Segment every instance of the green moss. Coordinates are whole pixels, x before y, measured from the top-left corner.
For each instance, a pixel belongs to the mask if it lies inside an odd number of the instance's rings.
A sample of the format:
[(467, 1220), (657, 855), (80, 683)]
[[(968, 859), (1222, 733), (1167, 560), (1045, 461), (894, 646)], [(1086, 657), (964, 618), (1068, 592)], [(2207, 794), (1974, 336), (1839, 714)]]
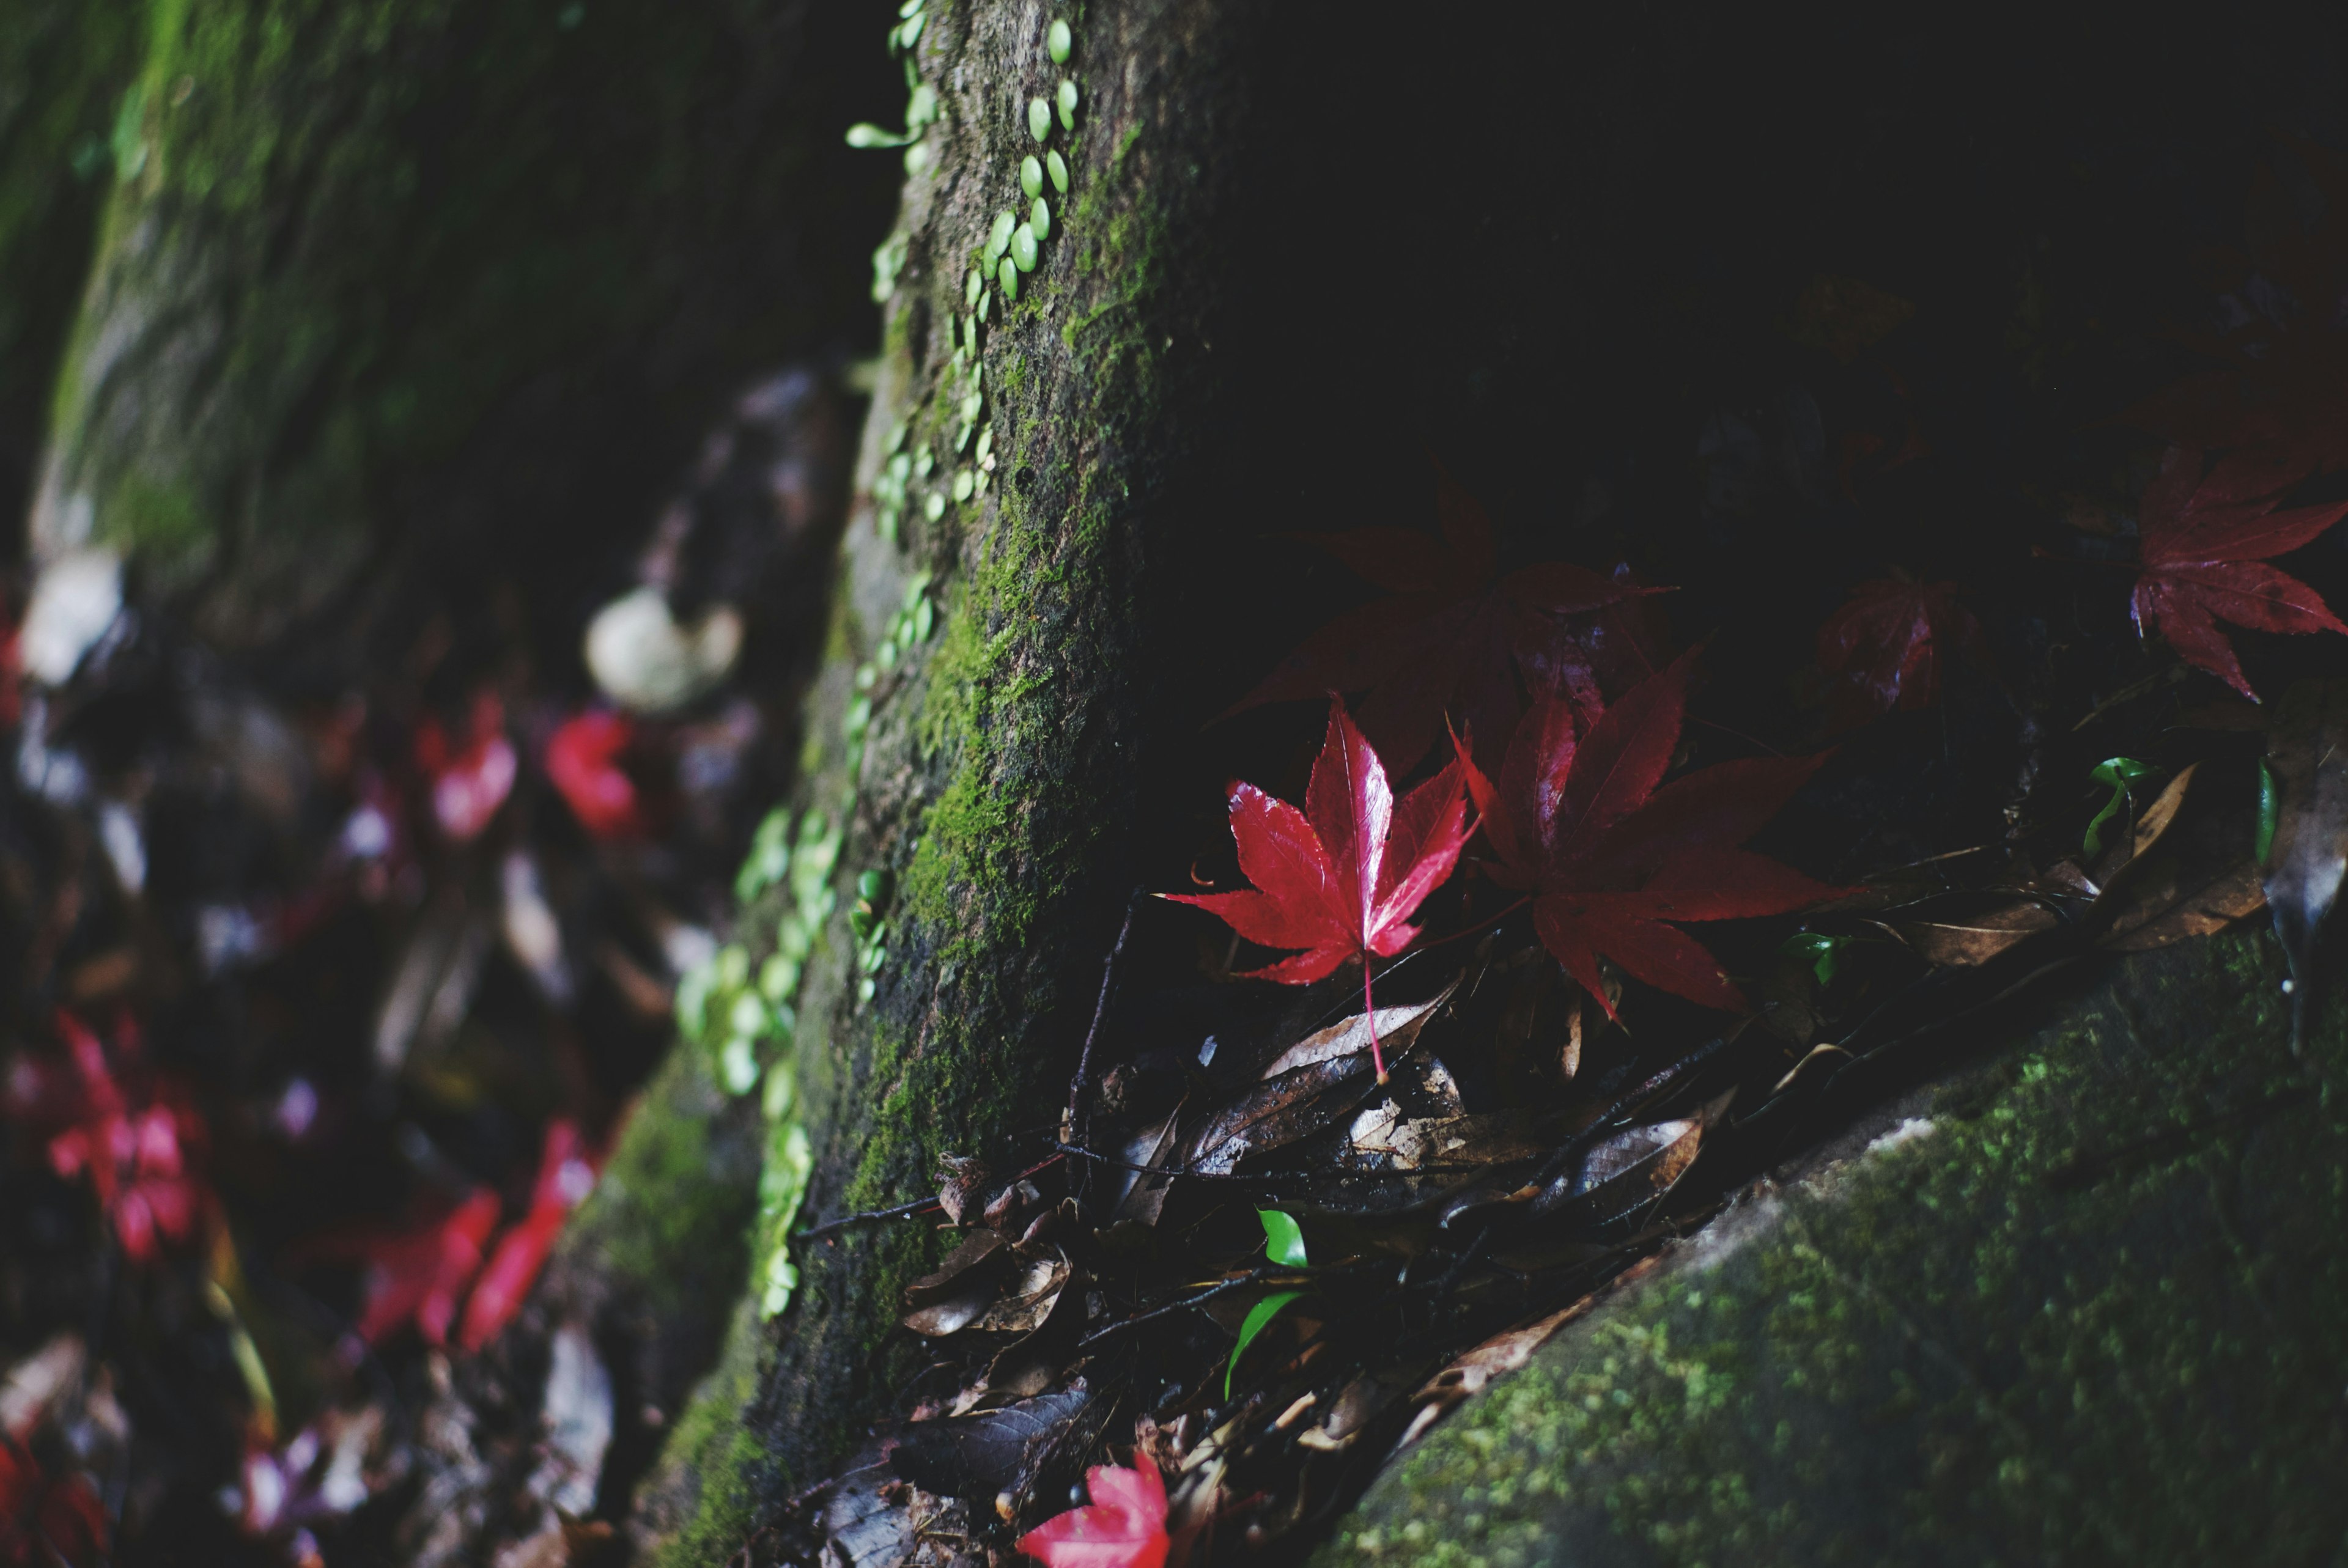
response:
[[(2122, 1562), (2303, 1561), (2328, 1556), (2348, 1526), (2348, 1497), (2320, 1479), (2348, 1460), (2335, 1409), (2348, 1370), (2348, 1263), (2336, 1241), (2348, 1219), (2348, 1124), (2290, 1055), (2279, 957), (2262, 931), (2137, 958), (2013, 1054), (1944, 1086), (1921, 1111), (1931, 1129), (1726, 1218), (1719, 1234), (1577, 1327), (1426, 1441), (1379, 1486), (1321, 1563)], [(2334, 1029), (2322, 1066), (2337, 1073), (2343, 1041)]]
[(597, 1186), (563, 1239), (565, 1250), (587, 1249), (601, 1255), (607, 1271), (626, 1286), (643, 1291), (655, 1314), (668, 1315), (711, 1287), (728, 1292), (739, 1286), (747, 1265), (746, 1229), (755, 1204), (747, 1152), (757, 1146), (746, 1134), (719, 1141), (713, 1125), (732, 1109), (709, 1076), (702, 1052), (674, 1050), (641, 1094)]
[[(757, 1393), (763, 1337), (758, 1331), (754, 1302), (747, 1295), (738, 1305), (723, 1360), (697, 1390), (673, 1434), (662, 1460), (664, 1471), (692, 1477), (691, 1504), (672, 1532), (656, 1533), (648, 1561), (654, 1568), (701, 1568), (730, 1560), (754, 1531), (757, 1501), (767, 1490), (765, 1472), (772, 1469), (748, 1421)], [(654, 1501), (654, 1531), (663, 1523)], [(664, 1477), (652, 1482), (655, 1499)]]

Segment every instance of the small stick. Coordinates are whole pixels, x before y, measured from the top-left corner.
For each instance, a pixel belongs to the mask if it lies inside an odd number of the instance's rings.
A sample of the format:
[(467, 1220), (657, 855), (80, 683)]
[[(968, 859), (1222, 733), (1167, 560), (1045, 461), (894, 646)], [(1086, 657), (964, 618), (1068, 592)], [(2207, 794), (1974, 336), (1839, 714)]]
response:
[(1275, 1184), (1284, 1176), (1304, 1174), (1300, 1172), (1270, 1172), (1254, 1174), (1202, 1172), (1184, 1169), (1148, 1166), (1083, 1148), (1072, 1143), (1061, 1143), (1056, 1145), (1064, 1153), (1146, 1175), (1189, 1180), (1221, 1180), (1258, 1184)]
[(1250, 1285), (1260, 1283), (1276, 1272), (1292, 1272), (1261, 1265), (1245, 1275), (1230, 1279), (1204, 1290), (1104, 1327), (1080, 1340), (1077, 1348), (1084, 1348), (1142, 1324), (1203, 1303), (1210, 1299)]
[(1085, 1102), (1090, 1086), (1095, 1049), (1111, 997), (1117, 968), (1128, 939), (1135, 916), (1145, 894), (1138, 888), (1130, 897), (1121, 929), (1106, 963), (1095, 1012), (1083, 1048), (1076, 1077), (1071, 1085), (1066, 1122), (1076, 1141), (1083, 1142), (1088, 1131), (1088, 1107)]
[(796, 1233), (795, 1239), (808, 1239), (845, 1229), (858, 1224), (907, 1217), (941, 1205), (937, 1196), (931, 1196), (888, 1208), (850, 1214)]

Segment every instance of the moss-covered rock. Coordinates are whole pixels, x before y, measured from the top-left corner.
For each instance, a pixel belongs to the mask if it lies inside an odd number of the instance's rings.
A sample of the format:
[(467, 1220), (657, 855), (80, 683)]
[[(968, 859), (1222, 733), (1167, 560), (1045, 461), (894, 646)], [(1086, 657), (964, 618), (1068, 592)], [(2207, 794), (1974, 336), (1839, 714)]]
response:
[(813, 226), (881, 224), (890, 181), (839, 145), (839, 128), (890, 92), (884, 61), (861, 73), (838, 42), (847, 8), (788, 0), (734, 0), (682, 9), (587, 4), (458, 5), (449, 0), (153, 0), (144, 59), (118, 141), (118, 173), (88, 295), (55, 395), (55, 425), (35, 514), (36, 545), (53, 549), (91, 538), (133, 548), (151, 580), (170, 589), (210, 588), (201, 623), (216, 638), (248, 642), (327, 601), (387, 538), (416, 533), (470, 552), (539, 550), (556, 571), (607, 528), (634, 530), (738, 376), (840, 333), (865, 293), (853, 247), (810, 243)]
[(2348, 1294), (2348, 1114), (2322, 1085), (2348, 1067), (2337, 1027), (2298, 1061), (2290, 1052), (2280, 953), (2262, 929), (2142, 956), (2054, 1007), (2054, 1020), (1986, 1061), (1891, 1108), (1838, 1147), (1758, 1189), (1433, 1434), (1379, 1481), (1318, 1563), (1857, 1563), (2331, 1562), (2346, 1531)]

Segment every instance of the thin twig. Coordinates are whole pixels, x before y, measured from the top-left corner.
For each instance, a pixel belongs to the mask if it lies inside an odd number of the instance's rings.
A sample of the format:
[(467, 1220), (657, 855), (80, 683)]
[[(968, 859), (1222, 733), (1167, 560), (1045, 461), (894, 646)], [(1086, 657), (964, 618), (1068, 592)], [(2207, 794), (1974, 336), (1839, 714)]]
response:
[(797, 1232), (794, 1239), (805, 1240), (845, 1229), (855, 1225), (911, 1216), (926, 1210), (942, 1206), (939, 1198), (933, 1195), (889, 1208), (850, 1214)]
[(1090, 1087), (1095, 1050), (1111, 998), (1117, 968), (1129, 937), (1136, 914), (1146, 894), (1137, 888), (1130, 897), (1120, 931), (1106, 963), (1096, 1009), (1080, 1056), (1077, 1071), (1071, 1086), (1066, 1123), (1072, 1136), (1079, 1142), (1085, 1142), (1089, 1130), (1089, 1107), (1086, 1102)]
[(1286, 1266), (1260, 1266), (1245, 1275), (1230, 1279), (1194, 1294), (1103, 1327), (1079, 1341), (1078, 1348), (1082, 1348), (1149, 1321), (1202, 1304), (1208, 1300), (1248, 1286), (1265, 1282), (1276, 1274), (1290, 1274), (1295, 1271)]
[(1124, 1170), (1169, 1179), (1219, 1180), (1259, 1184), (1274, 1184), (1286, 1176), (1305, 1174), (1301, 1172), (1272, 1172), (1251, 1174), (1197, 1171), (1144, 1165), (1062, 1142), (1057, 1146), (1061, 1153)]

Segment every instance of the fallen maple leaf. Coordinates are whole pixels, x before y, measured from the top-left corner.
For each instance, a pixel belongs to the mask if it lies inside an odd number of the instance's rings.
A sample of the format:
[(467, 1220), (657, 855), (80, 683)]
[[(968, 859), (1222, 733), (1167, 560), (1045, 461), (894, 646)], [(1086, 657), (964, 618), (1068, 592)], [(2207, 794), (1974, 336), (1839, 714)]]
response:
[(496, 1337), (518, 1313), (570, 1214), (594, 1186), (595, 1172), (576, 1123), (558, 1117), (548, 1125), (530, 1207), (523, 1219), (504, 1232), (467, 1301), (458, 1340), (466, 1350), (478, 1350)]
[(1893, 578), (1862, 582), (1818, 630), (1817, 660), (1822, 671), (1837, 679), (1828, 695), (1828, 723), (1837, 731), (1852, 728), (1899, 709), (1911, 712), (1929, 706), (1937, 694), (1942, 654), (1953, 651), (1985, 662), (1979, 621), (1956, 601), (1954, 582), (1929, 584)]
[(2309, 585), (2263, 562), (2311, 542), (2348, 513), (2348, 501), (2277, 510), (2271, 498), (2246, 501), (2231, 498), (2200, 453), (2172, 448), (2139, 503), (2139, 553), (2143, 570), (2133, 595), (2133, 614), (2140, 632), (2157, 630), (2188, 662), (2219, 676), (2247, 697), (2257, 700), (2218, 620), (2261, 630), (2301, 634), (2326, 630), (2348, 634), (2348, 630)]
[[(1350, 958), (1363, 961), (1365, 1011), (1371, 1014), (1369, 956), (1393, 957), (1419, 935), (1407, 920), (1426, 897), (1452, 873), (1466, 837), (1461, 763), (1456, 762), (1395, 804), (1385, 768), (1339, 699), (1333, 694), (1326, 739), (1310, 776), (1304, 812), (1241, 781), (1229, 786), (1229, 810), (1241, 867), (1254, 888), (1229, 893), (1160, 896), (1209, 909), (1252, 943), (1304, 951), (1247, 975), (1286, 984), (1308, 984), (1325, 977)], [(1380, 1082), (1387, 1076), (1375, 1031), (1370, 1043)]]
[(1389, 595), (1333, 620), (1312, 637), (1224, 716), (1272, 702), (1322, 697), (1332, 692), (1365, 692), (1359, 723), (1389, 764), (1406, 773), (1441, 735), (1446, 712), (1459, 715), (1476, 734), (1504, 735), (1523, 706), (1518, 682), (1532, 695), (1562, 694), (1593, 716), (1603, 702), (1603, 687), (1645, 671), (1644, 628), (1632, 619), (1577, 626), (1573, 620), (1658, 591), (1622, 570), (1611, 577), (1563, 563), (1538, 563), (1500, 578), (1490, 523), (1478, 501), (1446, 477), (1437, 490), (1441, 541), (1414, 528), (1379, 528), (1305, 536)]
[(328, 1234), (297, 1245), (293, 1253), (297, 1260), (358, 1259), (365, 1264), (359, 1319), (353, 1332), (359, 1345), (376, 1345), (412, 1321), (427, 1345), (444, 1345), (464, 1290), (481, 1267), (483, 1245), (499, 1218), (500, 1203), (494, 1190), (478, 1185), (459, 1202), (415, 1225), (395, 1230)]
[(588, 833), (599, 839), (634, 837), (644, 831), (634, 784), (616, 760), (634, 740), (634, 728), (625, 717), (605, 710), (590, 710), (565, 721), (548, 741), (544, 755), (545, 771)]
[(1101, 1465), (1088, 1470), (1086, 1480), (1092, 1502), (1053, 1517), (1018, 1539), (1015, 1549), (1045, 1563), (1048, 1568), (1162, 1568), (1171, 1544), (1166, 1527), (1168, 1501), (1161, 1476), (1148, 1456), (1137, 1452), (1134, 1469)]
[(1753, 759), (1717, 764), (1663, 784), (1683, 723), (1693, 651), (1630, 692), (1580, 738), (1570, 705), (1554, 698), (1537, 702), (1516, 728), (1497, 785), (1458, 747), (1468, 789), (1496, 857), (1486, 870), (1501, 886), (1532, 891), (1535, 928), (1544, 945), (1581, 985), (1614, 1015), (1596, 960), (1605, 958), (1639, 980), (1704, 1005), (1742, 1011), (1746, 1001), (1704, 948), (1674, 924), (1779, 914), (1804, 907), (1837, 891), (1741, 845), (1786, 804), (1824, 761), (1824, 757)]
[(427, 718), (417, 727), (414, 744), (418, 764), (432, 776), (432, 801), (436, 818), (448, 837), (461, 843), (479, 835), (510, 792), (519, 766), (513, 748), (506, 735), (502, 706), (492, 693), (482, 692), (474, 700), (466, 743), (460, 751), (434, 719)]

